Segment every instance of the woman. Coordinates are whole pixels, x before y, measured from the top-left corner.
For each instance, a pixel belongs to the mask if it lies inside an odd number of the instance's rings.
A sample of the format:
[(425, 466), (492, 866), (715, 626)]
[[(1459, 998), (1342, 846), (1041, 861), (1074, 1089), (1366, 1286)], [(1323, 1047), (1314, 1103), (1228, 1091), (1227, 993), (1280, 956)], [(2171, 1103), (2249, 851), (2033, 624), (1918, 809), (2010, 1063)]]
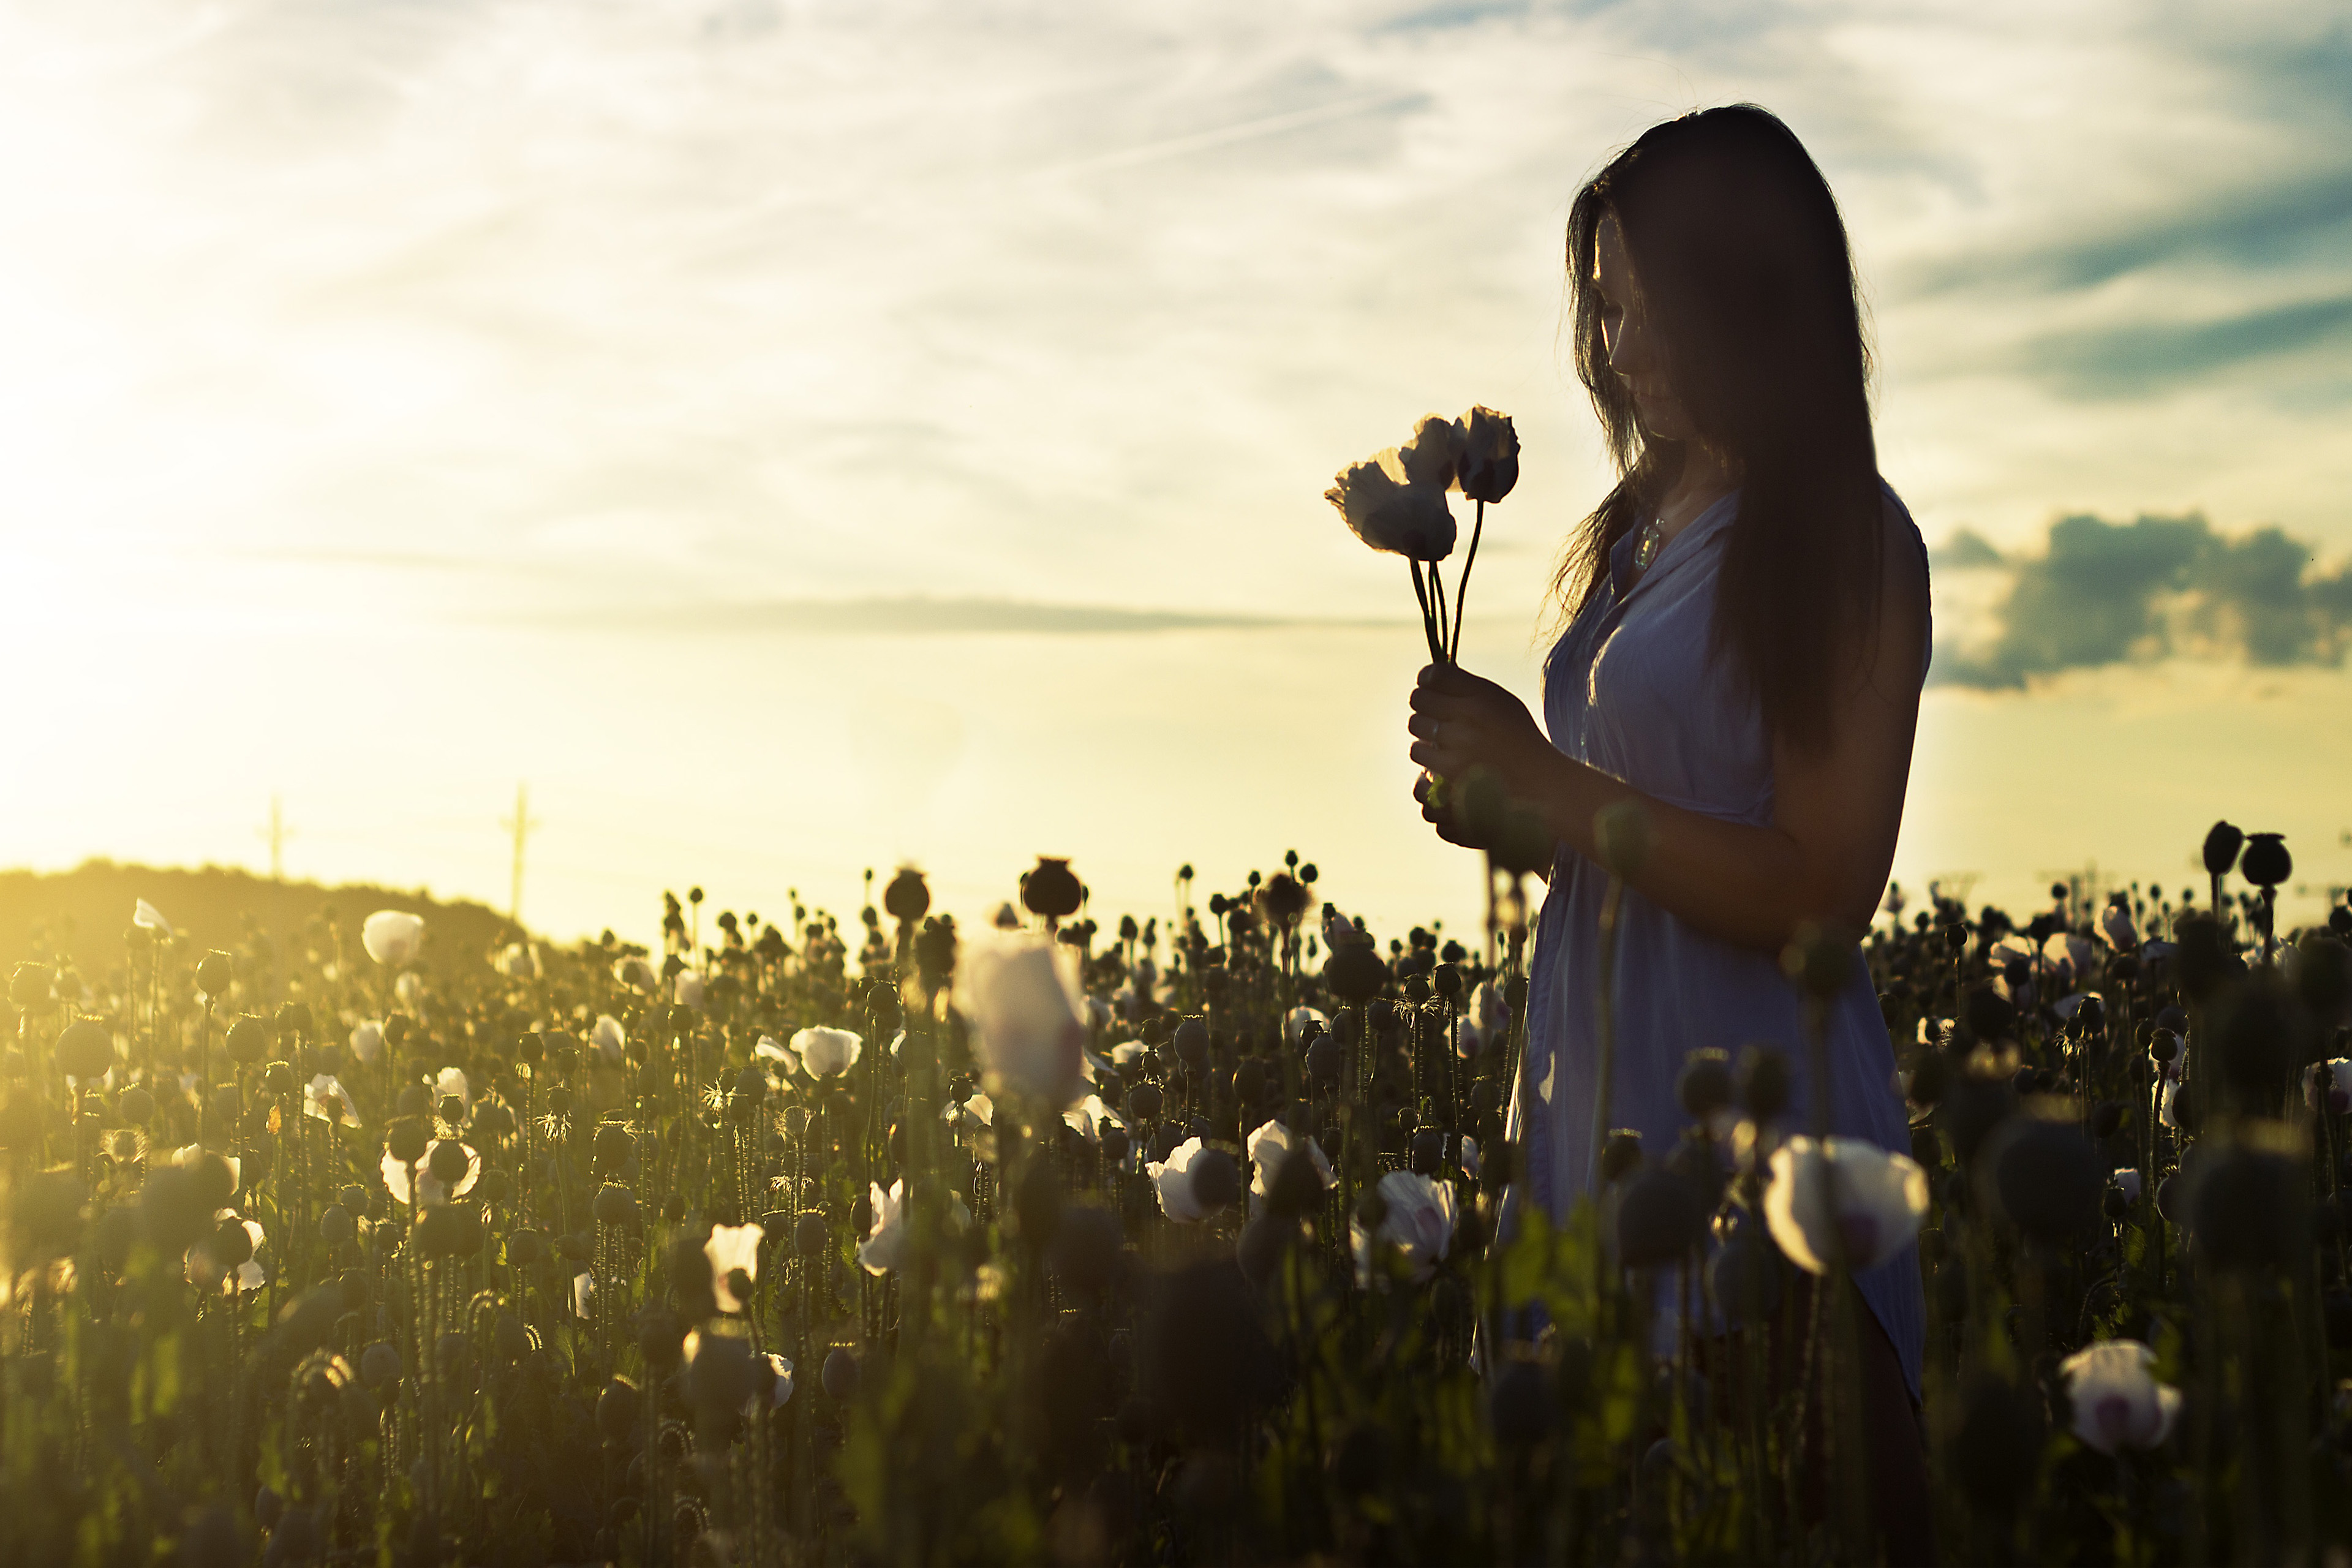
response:
[[(1558, 846), (1530, 970), (1528, 1061), (1509, 1116), (1524, 1152), (1518, 1197), (1561, 1214), (1588, 1194), (1598, 1061), (1595, 1002), (1605, 876), (1595, 862), (1595, 813), (1622, 799), (1643, 805), (1653, 845), (1625, 893), (1613, 967), (1617, 1047), (1610, 1123), (1636, 1130), (1652, 1158), (1671, 1151), (1684, 1126), (1675, 1082), (1690, 1049), (1767, 1042), (1782, 1049), (1800, 1079), (1788, 1125), (1811, 1124), (1801, 1006), (1777, 956), (1806, 921), (1867, 927), (1893, 861), (1930, 638), (1927, 555), (1915, 524), (1876, 471), (1866, 386), (1869, 366), (1846, 236), (1832, 195), (1798, 140), (1770, 113), (1743, 104), (1654, 126), (1591, 181), (1574, 203), (1567, 231), (1577, 366), (1601, 419), (1621, 479), (1569, 542), (1554, 585), (1569, 621), (1545, 665), (1546, 736), (1521, 703), (1498, 686), (1450, 667), (1423, 670), (1410, 721), (1424, 816), (1455, 843), (1470, 835), (1429, 796), (1428, 779), (1486, 768), (1544, 818)], [(1916, 1485), (1916, 1522), (1891, 1541), (1924, 1531), (1925, 1473), (1916, 1417), (1925, 1314), (1916, 1250), (1908, 1250), (1855, 1279), (1863, 1300), (1864, 1376), (1885, 1523), (1895, 1532)], [(1892, 1048), (1860, 956), (1829, 1016), (1829, 1120), (1833, 1131), (1908, 1151)]]

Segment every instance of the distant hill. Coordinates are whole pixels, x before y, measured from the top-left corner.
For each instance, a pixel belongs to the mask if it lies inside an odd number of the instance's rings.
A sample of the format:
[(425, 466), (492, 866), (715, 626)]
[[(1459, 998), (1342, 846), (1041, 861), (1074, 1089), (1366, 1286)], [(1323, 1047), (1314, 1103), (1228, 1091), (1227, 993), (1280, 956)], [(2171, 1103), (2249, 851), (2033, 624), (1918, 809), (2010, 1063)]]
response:
[(143, 898), (168, 921), (187, 952), (235, 950), (257, 929), (282, 949), (300, 938), (315, 919), (330, 918), (356, 952), (360, 923), (376, 910), (397, 909), (422, 915), (426, 922), (425, 963), (454, 968), (474, 963), (517, 934), (510, 921), (478, 902), (437, 900), (424, 893), (360, 884), (323, 887), (316, 883), (275, 881), (238, 869), (208, 866), (193, 869), (121, 865), (101, 858), (64, 872), (0, 871), (0, 970), (29, 958), (68, 959), (87, 973), (101, 973), (122, 963), (135, 902)]

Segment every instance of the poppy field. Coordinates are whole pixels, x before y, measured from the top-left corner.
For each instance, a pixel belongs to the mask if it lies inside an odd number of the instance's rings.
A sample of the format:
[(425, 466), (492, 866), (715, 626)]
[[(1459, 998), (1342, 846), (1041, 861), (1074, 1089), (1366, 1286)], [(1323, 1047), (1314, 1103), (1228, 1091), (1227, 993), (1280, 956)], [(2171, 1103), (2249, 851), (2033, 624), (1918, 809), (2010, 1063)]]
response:
[(1852, 1270), (1918, 1262), (1927, 1299), (1927, 1530), (1945, 1563), (2193, 1563), (2316, 1561), (2352, 1544), (2352, 1277), (2340, 1192), (2352, 1167), (2352, 910), (2298, 931), (2273, 921), (2287, 847), (2217, 824), (2194, 887), (2053, 888), (2047, 906), (2011, 912), (1894, 889), (1868, 933), (1803, 931), (1783, 958), (1790, 985), (1826, 1005), (1860, 947), (1878, 989), (1913, 1129), (1907, 1152), (1826, 1138), (1785, 1111), (1805, 1054), (1735, 1040), (1676, 1042), (1687, 1130), (1673, 1148), (1610, 1140), (1603, 1197), (1557, 1224), (1513, 1201), (1509, 1103), (1526, 1068), (1530, 879), (1494, 865), (1483, 931), (1369, 931), (1295, 853), (1212, 890), (1185, 868), (1159, 910), (1098, 909), (1068, 863), (1040, 859), (1001, 909), (953, 920), (912, 868), (870, 879), (858, 911), (730, 910), (698, 889), (666, 901), (659, 948), (504, 936), (474, 949), (404, 910), (339, 910), (211, 952), (142, 901), (121, 937), (39, 951), (7, 975), (0, 1093), (0, 1563), (1019, 1564), (1882, 1562)]

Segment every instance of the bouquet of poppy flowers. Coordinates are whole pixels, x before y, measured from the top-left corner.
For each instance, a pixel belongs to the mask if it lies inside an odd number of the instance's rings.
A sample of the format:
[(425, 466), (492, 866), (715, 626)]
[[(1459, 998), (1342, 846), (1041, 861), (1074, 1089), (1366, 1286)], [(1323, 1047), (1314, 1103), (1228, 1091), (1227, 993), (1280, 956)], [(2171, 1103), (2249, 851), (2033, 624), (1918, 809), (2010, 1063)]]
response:
[[(1483, 527), (1484, 507), (1505, 499), (1518, 477), (1519, 442), (1508, 416), (1476, 405), (1455, 421), (1431, 415), (1420, 420), (1410, 440), (1343, 469), (1326, 494), (1356, 535), (1373, 549), (1402, 555), (1408, 560), (1433, 663), (1455, 663), (1461, 636), (1462, 605)], [(1438, 565), (1453, 552), (1458, 531), (1446, 498), (1449, 489), (1458, 490), (1476, 503), (1473, 537), (1452, 597), (1449, 626), (1448, 598)]]

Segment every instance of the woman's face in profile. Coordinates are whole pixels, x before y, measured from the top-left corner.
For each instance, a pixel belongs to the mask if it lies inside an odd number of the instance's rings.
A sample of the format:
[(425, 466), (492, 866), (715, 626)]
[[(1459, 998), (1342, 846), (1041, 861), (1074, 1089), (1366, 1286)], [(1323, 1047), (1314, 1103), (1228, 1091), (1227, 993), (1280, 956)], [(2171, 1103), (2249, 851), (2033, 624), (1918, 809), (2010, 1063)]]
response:
[(1669, 384), (1651, 325), (1627, 307), (1635, 295), (1630, 262), (1614, 214), (1603, 214), (1597, 229), (1593, 282), (1601, 300), (1601, 322), (1610, 364), (1633, 398), (1641, 427), (1648, 437), (1664, 442), (1694, 439), (1698, 431)]

